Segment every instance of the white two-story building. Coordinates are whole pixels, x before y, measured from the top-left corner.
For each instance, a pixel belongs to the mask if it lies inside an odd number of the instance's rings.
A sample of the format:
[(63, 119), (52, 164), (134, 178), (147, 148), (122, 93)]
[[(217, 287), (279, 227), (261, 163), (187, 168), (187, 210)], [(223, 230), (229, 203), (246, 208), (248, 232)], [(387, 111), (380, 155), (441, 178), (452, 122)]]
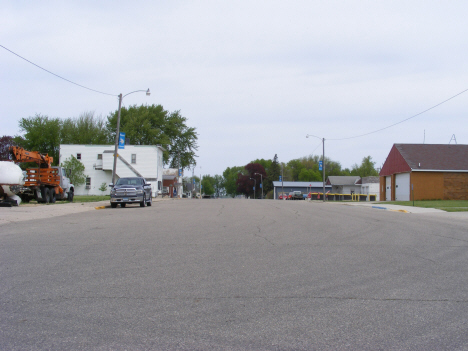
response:
[[(114, 159), (114, 153), (115, 145), (80, 145), (62, 144), (60, 147), (60, 163), (62, 163), (72, 155), (82, 162), (85, 167), (86, 183), (79, 186), (75, 186), (75, 195), (101, 195), (108, 194), (110, 190), (108, 186), (112, 181), (112, 174)], [(163, 156), (164, 148), (159, 145), (125, 145), (125, 149), (118, 149), (116, 169), (116, 179), (124, 177), (144, 177), (147, 181), (151, 183), (153, 197), (157, 197), (163, 187)]]

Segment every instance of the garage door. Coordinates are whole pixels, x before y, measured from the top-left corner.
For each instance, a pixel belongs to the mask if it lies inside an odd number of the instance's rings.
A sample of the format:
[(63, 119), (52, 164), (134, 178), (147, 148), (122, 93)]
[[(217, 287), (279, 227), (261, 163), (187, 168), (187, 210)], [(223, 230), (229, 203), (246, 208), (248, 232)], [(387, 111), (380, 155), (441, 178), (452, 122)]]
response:
[(391, 190), (392, 189), (391, 184), (391, 176), (387, 176), (386, 179), (386, 193), (385, 191), (386, 197), (385, 201), (391, 201), (392, 197)]
[(401, 173), (403, 174), (398, 174), (396, 175), (395, 184), (395, 200), (398, 201), (409, 201), (410, 199), (410, 173)]

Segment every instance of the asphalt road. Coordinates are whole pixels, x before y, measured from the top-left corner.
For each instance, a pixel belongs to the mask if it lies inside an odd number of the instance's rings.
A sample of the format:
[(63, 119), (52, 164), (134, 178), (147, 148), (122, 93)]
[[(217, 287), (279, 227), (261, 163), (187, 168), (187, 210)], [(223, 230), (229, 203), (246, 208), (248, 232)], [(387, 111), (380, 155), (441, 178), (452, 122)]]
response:
[(441, 213), (419, 214), (384, 211), (367, 207), (292, 201), (250, 200), (164, 200), (146, 208), (134, 207), (96, 210), (48, 218), (4, 224), (0, 228), (0, 350), (468, 350), (468, 221), (466, 215)]

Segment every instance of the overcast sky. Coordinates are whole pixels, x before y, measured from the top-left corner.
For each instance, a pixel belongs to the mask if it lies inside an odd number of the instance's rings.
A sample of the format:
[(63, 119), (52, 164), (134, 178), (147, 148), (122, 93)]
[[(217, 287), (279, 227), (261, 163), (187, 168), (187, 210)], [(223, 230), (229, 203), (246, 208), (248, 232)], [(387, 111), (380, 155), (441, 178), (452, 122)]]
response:
[[(257, 158), (272, 159), (276, 153), (280, 162), (323, 152), (319, 138), (306, 138), (306, 133), (325, 138), (325, 155), (349, 168), (369, 154), (381, 167), (394, 143), (429, 143), (448, 144), (454, 134), (459, 144), (468, 144), (467, 112), (468, 108), (468, 92), (408, 121), (376, 133), (358, 137), (406, 119), (468, 89), (467, 1), (254, 1), (6, 1), (0, 0), (0, 44), (44, 68), (81, 85), (114, 95), (150, 88), (151, 96), (136, 92), (124, 98), (123, 105), (160, 104), (168, 111), (180, 110), (200, 135), (196, 174), (221, 174), (227, 167), (242, 166)], [(18, 120), (38, 114), (62, 118), (79, 116), (83, 112), (94, 111), (97, 116), (106, 117), (118, 108), (118, 97), (101, 94), (78, 87), (39, 69), (0, 47), (0, 135), (19, 135)]]

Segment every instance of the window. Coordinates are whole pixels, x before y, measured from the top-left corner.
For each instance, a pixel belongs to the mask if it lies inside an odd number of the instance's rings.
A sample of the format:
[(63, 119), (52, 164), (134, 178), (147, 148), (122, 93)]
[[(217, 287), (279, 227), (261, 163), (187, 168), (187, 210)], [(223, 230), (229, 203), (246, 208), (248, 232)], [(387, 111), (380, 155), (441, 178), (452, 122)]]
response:
[(161, 190), (161, 184), (162, 186), (161, 182), (162, 181), (158, 181), (158, 190)]
[(98, 160), (102, 160), (102, 154), (98, 154), (97, 157)]
[(86, 177), (86, 187), (84, 188), (89, 189), (91, 188), (91, 179), (90, 177)]
[(136, 154), (131, 154), (131, 162), (132, 164), (136, 164)]
[(77, 157), (75, 157), (79, 160), (81, 160), (81, 153), (77, 153)]

